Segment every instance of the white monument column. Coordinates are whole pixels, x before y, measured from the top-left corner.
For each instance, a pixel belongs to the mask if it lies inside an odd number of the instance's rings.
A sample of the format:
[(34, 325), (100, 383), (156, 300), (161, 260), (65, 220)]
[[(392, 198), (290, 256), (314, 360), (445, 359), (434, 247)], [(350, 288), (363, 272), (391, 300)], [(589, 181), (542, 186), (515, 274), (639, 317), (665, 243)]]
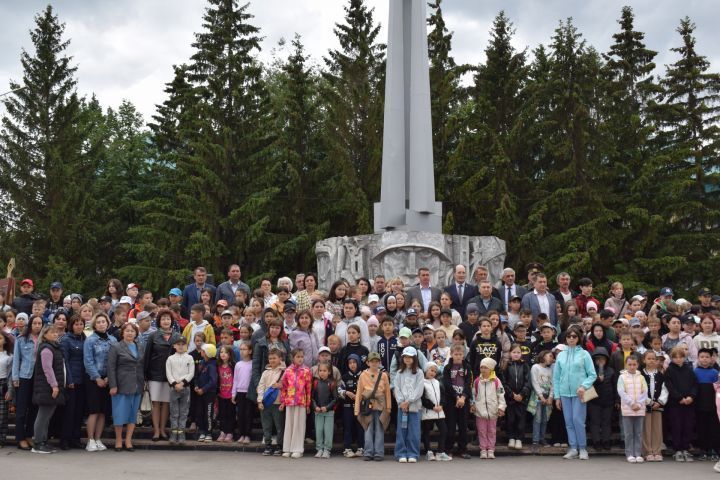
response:
[(374, 226), (377, 233), (395, 230), (418, 231), (432, 233), (442, 233), (442, 206), (435, 199), (428, 54), (425, 0), (390, 0), (388, 36), (381, 192), (381, 198), (374, 208)]

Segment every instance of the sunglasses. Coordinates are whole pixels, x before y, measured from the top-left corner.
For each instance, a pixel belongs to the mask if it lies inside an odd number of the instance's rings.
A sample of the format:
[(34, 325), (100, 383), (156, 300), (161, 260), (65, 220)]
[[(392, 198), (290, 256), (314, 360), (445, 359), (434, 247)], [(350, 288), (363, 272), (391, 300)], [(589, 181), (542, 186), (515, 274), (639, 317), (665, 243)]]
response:
[(574, 334), (570, 334), (565, 336), (567, 337), (565, 338), (579, 338), (578, 335)]

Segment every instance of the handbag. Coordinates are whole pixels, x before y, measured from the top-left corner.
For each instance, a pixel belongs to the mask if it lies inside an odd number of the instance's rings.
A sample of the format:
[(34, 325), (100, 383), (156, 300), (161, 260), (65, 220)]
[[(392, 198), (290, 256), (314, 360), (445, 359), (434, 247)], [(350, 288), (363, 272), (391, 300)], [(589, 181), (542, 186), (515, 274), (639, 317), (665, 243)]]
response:
[(372, 401), (375, 397), (382, 375), (383, 371), (380, 371), (375, 383), (374, 387), (369, 397), (361, 400), (359, 412), (361, 416), (368, 416), (372, 414), (373, 410), (372, 405)]
[(582, 398), (582, 403), (586, 403), (598, 397), (597, 391), (593, 385), (589, 389), (585, 390), (585, 391)]
[[(264, 407), (268, 408), (274, 404), (277, 399), (280, 392), (277, 388), (273, 387), (269, 387), (264, 391), (262, 400)], [(279, 381), (285, 371), (281, 369), (279, 377), (277, 381)]]
[(145, 389), (143, 393), (141, 401), (139, 410), (144, 413), (150, 412), (152, 409), (152, 403), (148, 389)]

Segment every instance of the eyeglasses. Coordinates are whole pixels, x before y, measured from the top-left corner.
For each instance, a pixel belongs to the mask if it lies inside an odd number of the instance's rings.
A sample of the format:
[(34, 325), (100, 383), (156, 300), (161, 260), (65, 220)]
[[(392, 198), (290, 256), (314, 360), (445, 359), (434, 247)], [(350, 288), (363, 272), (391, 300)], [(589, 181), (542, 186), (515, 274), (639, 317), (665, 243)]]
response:
[(577, 338), (575, 339), (579, 338), (578, 335), (574, 334), (573, 334), (566, 335), (566, 338)]

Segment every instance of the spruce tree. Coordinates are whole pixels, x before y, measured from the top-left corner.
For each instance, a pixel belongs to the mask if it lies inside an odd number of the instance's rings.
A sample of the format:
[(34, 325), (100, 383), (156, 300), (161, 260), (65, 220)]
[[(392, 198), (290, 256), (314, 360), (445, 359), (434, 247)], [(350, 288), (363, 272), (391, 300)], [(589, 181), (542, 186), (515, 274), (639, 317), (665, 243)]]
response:
[(491, 234), (504, 238), (511, 238), (518, 227), (518, 198), (514, 193), (516, 185), (521, 186), (520, 178), (526, 174), (518, 169), (523, 153), (524, 138), (518, 126), (520, 108), (523, 103), (523, 87), (527, 79), (528, 71), (524, 52), (517, 52), (511, 44), (514, 28), (503, 11), (494, 20), (489, 44), (485, 51), (487, 59), (486, 64), (477, 66), (473, 85), (469, 88), (470, 102), (463, 110), (463, 123), (459, 124), (460, 138), (452, 159), (450, 173), (452, 177), (458, 179), (453, 206), (456, 231), (468, 234), (486, 235)]
[(95, 205), (90, 195), (102, 142), (91, 136), (102, 116), (96, 101), (84, 102), (76, 93), (75, 67), (66, 52), (70, 41), (63, 38), (65, 27), (50, 6), (35, 17), (35, 27), (30, 33), (33, 51), (22, 51), (23, 80), (19, 82), (10, 81), (10, 89), (14, 92), (4, 100), (6, 114), (2, 120), (0, 135), (0, 189), (5, 193), (9, 208), (1, 212), (2, 223), (11, 230), (12, 239), (11, 248), (18, 261), (19, 271), (42, 278), (51, 270), (67, 270), (76, 266), (79, 277), (88, 272), (88, 253), (94, 250)]
[(718, 124), (720, 105), (720, 75), (710, 71), (710, 62), (696, 50), (695, 24), (687, 17), (682, 20), (677, 30), (682, 40), (681, 45), (670, 49), (681, 57), (667, 68), (665, 78), (661, 81), (662, 93), (656, 112), (659, 131), (656, 138), (658, 151), (652, 165), (655, 182), (649, 186), (654, 194), (656, 212), (665, 222), (657, 242), (654, 258), (644, 261), (642, 265), (656, 284), (670, 283), (688, 288), (698, 283), (717, 281), (713, 274), (719, 264), (720, 234), (717, 227), (720, 222), (720, 130)]
[(324, 133), (327, 143), (325, 150), (334, 163), (333, 176), (328, 181), (338, 181), (335, 188), (330, 189), (328, 201), (347, 206), (344, 216), (331, 226), (331, 234), (345, 235), (371, 232), (370, 208), (373, 201), (379, 199), (382, 146), (384, 78), (384, 45), (377, 42), (380, 26), (375, 24), (373, 16), (374, 10), (367, 7), (364, 0), (349, 0), (345, 10), (345, 23), (337, 23), (334, 31), (340, 43), (340, 49), (331, 50), (324, 60), (327, 68), (323, 73), (324, 83), (323, 95), (326, 102), (327, 115), (324, 124)]

